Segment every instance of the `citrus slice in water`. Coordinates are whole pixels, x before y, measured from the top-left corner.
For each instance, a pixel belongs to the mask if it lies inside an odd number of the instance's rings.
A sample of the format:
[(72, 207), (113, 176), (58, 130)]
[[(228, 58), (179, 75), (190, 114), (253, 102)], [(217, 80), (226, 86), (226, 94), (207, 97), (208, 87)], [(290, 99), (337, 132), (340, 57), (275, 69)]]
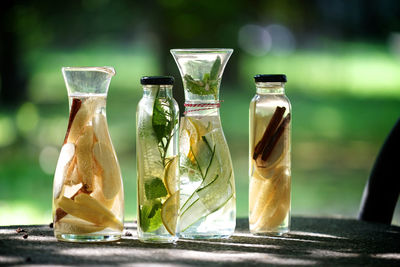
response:
[(200, 140), (202, 136), (204, 136), (208, 131), (207, 129), (200, 120), (194, 118), (188, 117), (186, 117), (186, 123), (187, 121), (186, 127), (189, 132), (190, 132), (191, 140), (191, 141), (195, 142)]
[(198, 146), (200, 141), (202, 141), (202, 136), (204, 136), (208, 131), (207, 129), (200, 120), (194, 118), (188, 117), (184, 117), (182, 120), (183, 130), (183, 134), (188, 136), (189, 142), (189, 147), (190, 147), (186, 155), (194, 164), (196, 160), (195, 157), (199, 149)]
[(169, 195), (173, 195), (177, 190), (177, 179), (176, 174), (177, 176), (177, 170), (178, 156), (174, 156), (167, 159), (166, 168), (165, 166), (164, 175), (164, 183), (165, 185)]
[(178, 217), (179, 203), (179, 191), (177, 191), (172, 195), (163, 203), (161, 211), (161, 217), (163, 224), (168, 232), (172, 235), (176, 234), (177, 221)]

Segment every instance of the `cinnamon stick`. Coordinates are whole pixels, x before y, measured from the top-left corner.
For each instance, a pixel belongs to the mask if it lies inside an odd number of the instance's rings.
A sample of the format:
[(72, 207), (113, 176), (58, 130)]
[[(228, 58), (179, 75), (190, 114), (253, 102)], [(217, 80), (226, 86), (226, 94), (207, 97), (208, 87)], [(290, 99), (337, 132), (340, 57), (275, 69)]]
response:
[(63, 210), (60, 208), (59, 207), (56, 211), (54, 222), (56, 223), (57, 222), (67, 215), (67, 213)]
[(64, 144), (67, 143), (68, 137), (70, 130), (71, 127), (75, 117), (81, 106), (82, 102), (80, 99), (74, 98), (72, 103), (71, 108), (68, 125), (67, 130), (64, 141)]
[(286, 108), (277, 106), (273, 115), (261, 139), (257, 144), (255, 147), (253, 155), (253, 159), (256, 160), (259, 155), (264, 151), (266, 147), (270, 142), (280, 123), (285, 112)]
[(273, 135), (270, 142), (264, 149), (262, 152), (261, 160), (266, 161), (271, 154), (275, 147), (275, 146), (285, 130), (290, 121), (291, 115), (290, 117), (290, 112), (284, 119), (276, 131)]

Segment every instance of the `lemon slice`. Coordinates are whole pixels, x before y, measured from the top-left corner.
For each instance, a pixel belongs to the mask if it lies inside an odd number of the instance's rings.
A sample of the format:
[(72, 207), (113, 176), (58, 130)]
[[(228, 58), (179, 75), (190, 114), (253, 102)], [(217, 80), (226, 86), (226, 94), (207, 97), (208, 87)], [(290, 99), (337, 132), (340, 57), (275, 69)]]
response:
[(190, 133), (193, 140), (194, 141), (199, 141), (203, 135), (204, 136), (208, 131), (207, 129), (200, 120), (191, 117), (187, 117), (186, 119), (187, 123), (187, 129)]
[(196, 153), (197, 152), (192, 150), (194, 149), (195, 151), (198, 143), (201, 139), (207, 132), (207, 128), (198, 120), (190, 117), (184, 117), (182, 121), (184, 132), (186, 131), (186, 132), (189, 137), (190, 148), (187, 154), (187, 156), (194, 164), (195, 162), (195, 158), (194, 153)]
[(165, 166), (164, 175), (164, 183), (166, 187), (167, 191), (169, 195), (173, 195), (177, 190), (177, 172), (178, 156), (174, 156), (167, 159), (166, 168)]
[(161, 211), (161, 217), (163, 224), (166, 229), (171, 235), (175, 236), (176, 232), (177, 223), (179, 206), (179, 191), (177, 191), (172, 195), (163, 203)]

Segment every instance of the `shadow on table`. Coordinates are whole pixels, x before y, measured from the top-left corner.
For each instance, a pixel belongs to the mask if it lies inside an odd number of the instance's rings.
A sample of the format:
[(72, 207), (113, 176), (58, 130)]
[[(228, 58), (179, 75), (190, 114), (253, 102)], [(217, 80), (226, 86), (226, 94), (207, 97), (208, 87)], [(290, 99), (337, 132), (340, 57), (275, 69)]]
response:
[(248, 224), (246, 219), (239, 219), (236, 232), (230, 239), (206, 240), (180, 240), (175, 244), (147, 244), (137, 241), (135, 224), (129, 223), (125, 226), (134, 236), (124, 236), (122, 240), (110, 243), (80, 244), (57, 242), (53, 236), (52, 229), (44, 226), (37, 226), (25, 227), (30, 236), (25, 240), (13, 231), (0, 234), (0, 263), (26, 263), (60, 265), (73, 265), (80, 264), (91, 265), (130, 264), (188, 265), (198, 264), (211, 265), (253, 265), (257, 264), (288, 265), (387, 265), (393, 266), (400, 264), (400, 228), (348, 219), (293, 217), (292, 222), (292, 231), (288, 235), (280, 237), (254, 236), (248, 233)]

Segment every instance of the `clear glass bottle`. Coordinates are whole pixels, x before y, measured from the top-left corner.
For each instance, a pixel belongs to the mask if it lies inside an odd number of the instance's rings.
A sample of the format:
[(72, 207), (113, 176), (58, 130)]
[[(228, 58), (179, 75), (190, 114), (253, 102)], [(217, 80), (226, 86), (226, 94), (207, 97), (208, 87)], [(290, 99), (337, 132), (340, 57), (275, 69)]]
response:
[(137, 106), (136, 121), (137, 182), (138, 194), (138, 237), (140, 241), (149, 242), (171, 243), (177, 241), (177, 227), (179, 207), (179, 170), (178, 165), (179, 161), (178, 150), (179, 108), (172, 95), (172, 89), (174, 81), (174, 77), (164, 76), (151, 76), (149, 77), (142, 77), (141, 82), (143, 86), (143, 97)]
[(69, 121), (64, 143), (61, 149), (54, 177), (53, 192), (53, 213), (54, 233), (58, 240), (74, 242), (97, 242), (118, 240), (121, 236), (123, 229), (123, 222), (124, 200), (123, 187), (119, 164), (109, 135), (106, 114), (106, 101), (108, 89), (111, 79), (116, 74), (112, 67), (63, 67), (62, 71), (68, 92), (70, 107)]
[(179, 68), (183, 81), (185, 92), (185, 116), (181, 119), (180, 136), (180, 182), (181, 202), (179, 227), (180, 225), (180, 238), (227, 238), (233, 234), (236, 223), (236, 204), (234, 176), (229, 149), (221, 126), (219, 110), (220, 105), (219, 96), (219, 90), (222, 74), (228, 60), (233, 51), (232, 49), (173, 49), (171, 52)]
[(291, 105), (289, 100), (286, 96), (284, 87), (287, 80), (285, 75), (255, 75), (255, 79), (257, 91), (250, 104), (249, 120), (250, 124), (249, 133), (249, 174), (250, 178), (249, 197), (249, 224), (251, 233), (256, 234), (263, 234), (280, 235), (289, 231), (290, 224), (291, 180)]

